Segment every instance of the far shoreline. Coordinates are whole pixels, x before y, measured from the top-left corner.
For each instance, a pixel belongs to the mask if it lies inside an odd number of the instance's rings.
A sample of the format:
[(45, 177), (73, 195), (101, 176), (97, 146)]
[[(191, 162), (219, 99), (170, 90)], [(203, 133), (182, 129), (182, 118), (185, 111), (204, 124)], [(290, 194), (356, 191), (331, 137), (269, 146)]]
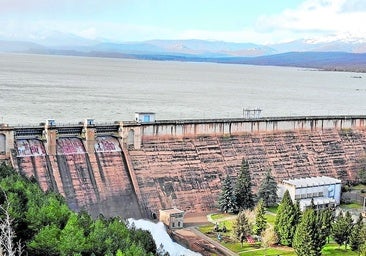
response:
[[(81, 52), (69, 50), (50, 50), (48, 51), (22, 51), (14, 52), (0, 51), (0, 54), (26, 54), (33, 55), (56, 56), (83, 57), (87, 57), (113, 59), (147, 60), (152, 61), (159, 61), (166, 62), (171, 61), (180, 62), (203, 63), (232, 64), (239, 65), (262, 66), (302, 68), (313, 71), (346, 72), (357, 73), (366, 73), (366, 54), (357, 54), (341, 52), (337, 52), (333, 54), (345, 54), (351, 56), (356, 56), (364, 59), (364, 63), (360, 63), (356, 64), (350, 61), (343, 60), (338, 57), (337, 62), (333, 62), (330, 60), (324, 60), (325, 57), (320, 56), (318, 62), (328, 62), (325, 64), (312, 64), (312, 61), (306, 60), (301, 64), (301, 60), (293, 60), (299, 56), (305, 56), (309, 55), (314, 56), (327, 54), (327, 56), (332, 55), (332, 52), (295, 52), (283, 54), (268, 55), (256, 57), (205, 57), (190, 55), (177, 55), (161, 54), (134, 54), (115, 52)], [(286, 59), (281, 59), (281, 57), (286, 55)], [(297, 61), (299, 63), (292, 63)], [(267, 62), (264, 60), (269, 59)]]

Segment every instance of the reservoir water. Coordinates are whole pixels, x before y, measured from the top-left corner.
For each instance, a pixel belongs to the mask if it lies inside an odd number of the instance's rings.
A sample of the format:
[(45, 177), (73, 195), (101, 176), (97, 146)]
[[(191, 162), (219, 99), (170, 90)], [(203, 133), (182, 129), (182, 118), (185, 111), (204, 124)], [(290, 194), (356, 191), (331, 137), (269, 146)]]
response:
[(16, 54), (0, 54), (0, 123), (16, 124), (37, 124), (51, 118), (55, 119), (57, 123), (76, 123), (86, 118), (93, 118), (99, 123), (126, 120), (133, 120), (134, 112), (156, 112), (156, 119), (185, 119), (243, 117), (243, 108), (262, 108), (262, 116), (321, 115), (366, 114), (366, 74), (321, 71), (299, 68), (187, 62), (135, 60), (124, 59)]

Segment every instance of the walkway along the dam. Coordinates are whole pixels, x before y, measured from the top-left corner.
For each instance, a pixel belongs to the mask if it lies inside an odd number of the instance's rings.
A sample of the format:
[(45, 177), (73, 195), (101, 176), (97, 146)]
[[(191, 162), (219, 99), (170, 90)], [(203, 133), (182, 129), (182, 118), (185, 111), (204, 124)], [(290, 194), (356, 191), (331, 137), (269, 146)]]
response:
[(155, 216), (161, 208), (177, 207), (189, 213), (200, 213), (214, 210), (221, 187), (221, 181), (228, 174), (236, 177), (243, 157), (249, 162), (252, 179), (257, 187), (267, 170), (271, 170), (273, 175), (278, 181), (289, 178), (326, 175), (338, 178), (345, 182), (355, 180), (360, 159), (366, 155), (366, 116), (325, 116), (321, 117), (289, 117), (246, 119), (185, 120), (169, 120), (144, 123), (132, 122), (122, 122), (106, 125), (94, 124), (93, 120), (86, 120), (84, 124), (68, 125), (59, 125), (53, 122), (47, 122), (41, 125), (32, 127), (10, 127), (6, 125), (0, 125), (0, 160), (8, 159), (18, 171), (36, 179), (44, 190), (54, 190), (65, 196), (70, 207), (76, 211), (85, 209), (94, 216), (98, 215), (131, 217), (138, 218)]

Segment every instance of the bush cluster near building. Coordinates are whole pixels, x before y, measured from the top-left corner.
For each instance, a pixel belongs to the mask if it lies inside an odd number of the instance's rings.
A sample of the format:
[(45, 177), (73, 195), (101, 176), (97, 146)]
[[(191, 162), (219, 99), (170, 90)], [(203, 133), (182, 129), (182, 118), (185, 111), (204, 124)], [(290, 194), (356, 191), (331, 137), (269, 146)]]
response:
[(150, 232), (141, 230), (129, 225), (122, 218), (113, 218), (107, 219), (102, 216), (94, 220), (86, 212), (76, 213), (71, 211), (66, 204), (63, 197), (58, 194), (51, 192), (44, 193), (39, 187), (37, 183), (17, 174), (13, 169), (1, 163), (0, 168), (0, 239), (1, 245), (0, 254), (5, 255), (93, 255), (138, 255), (164, 255), (164, 250), (159, 253)]

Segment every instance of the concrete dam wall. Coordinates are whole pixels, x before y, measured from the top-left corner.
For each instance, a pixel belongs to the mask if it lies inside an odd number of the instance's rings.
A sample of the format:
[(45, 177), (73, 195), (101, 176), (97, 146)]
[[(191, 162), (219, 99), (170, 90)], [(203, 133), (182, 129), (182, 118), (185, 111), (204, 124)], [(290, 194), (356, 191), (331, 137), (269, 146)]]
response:
[(189, 213), (197, 213), (215, 210), (223, 178), (228, 174), (234, 177), (238, 174), (243, 157), (248, 161), (255, 191), (268, 169), (278, 181), (289, 178), (325, 175), (338, 178), (345, 182), (355, 180), (360, 160), (366, 153), (366, 116), (334, 116), (330, 117), (297, 117), (246, 119), (188, 120), (142, 122), (123, 122), (106, 125), (97, 125), (91, 123), (63, 126), (45, 124), (41, 126), (29, 127), (0, 126), (0, 158), (9, 158), (18, 171), (36, 179), (44, 191), (51, 190), (56, 191), (64, 195), (70, 207), (77, 211), (84, 209), (93, 215), (133, 217), (138, 218), (155, 216), (161, 208), (177, 207)]
[(47, 155), (42, 141), (35, 139), (22, 139), (16, 140), (15, 162), (14, 166), (22, 173), (29, 177), (34, 177), (39, 183), (44, 191), (51, 190), (56, 191), (64, 195), (69, 206), (74, 210), (78, 211), (82, 209), (86, 210), (95, 217), (101, 214), (107, 216), (111, 216), (142, 217), (141, 213), (131, 180), (128, 173), (126, 163), (117, 139), (113, 137), (106, 136), (96, 138), (95, 153), (88, 154), (84, 147), (83, 141), (79, 138), (72, 137), (58, 138), (57, 141), (56, 155)]

